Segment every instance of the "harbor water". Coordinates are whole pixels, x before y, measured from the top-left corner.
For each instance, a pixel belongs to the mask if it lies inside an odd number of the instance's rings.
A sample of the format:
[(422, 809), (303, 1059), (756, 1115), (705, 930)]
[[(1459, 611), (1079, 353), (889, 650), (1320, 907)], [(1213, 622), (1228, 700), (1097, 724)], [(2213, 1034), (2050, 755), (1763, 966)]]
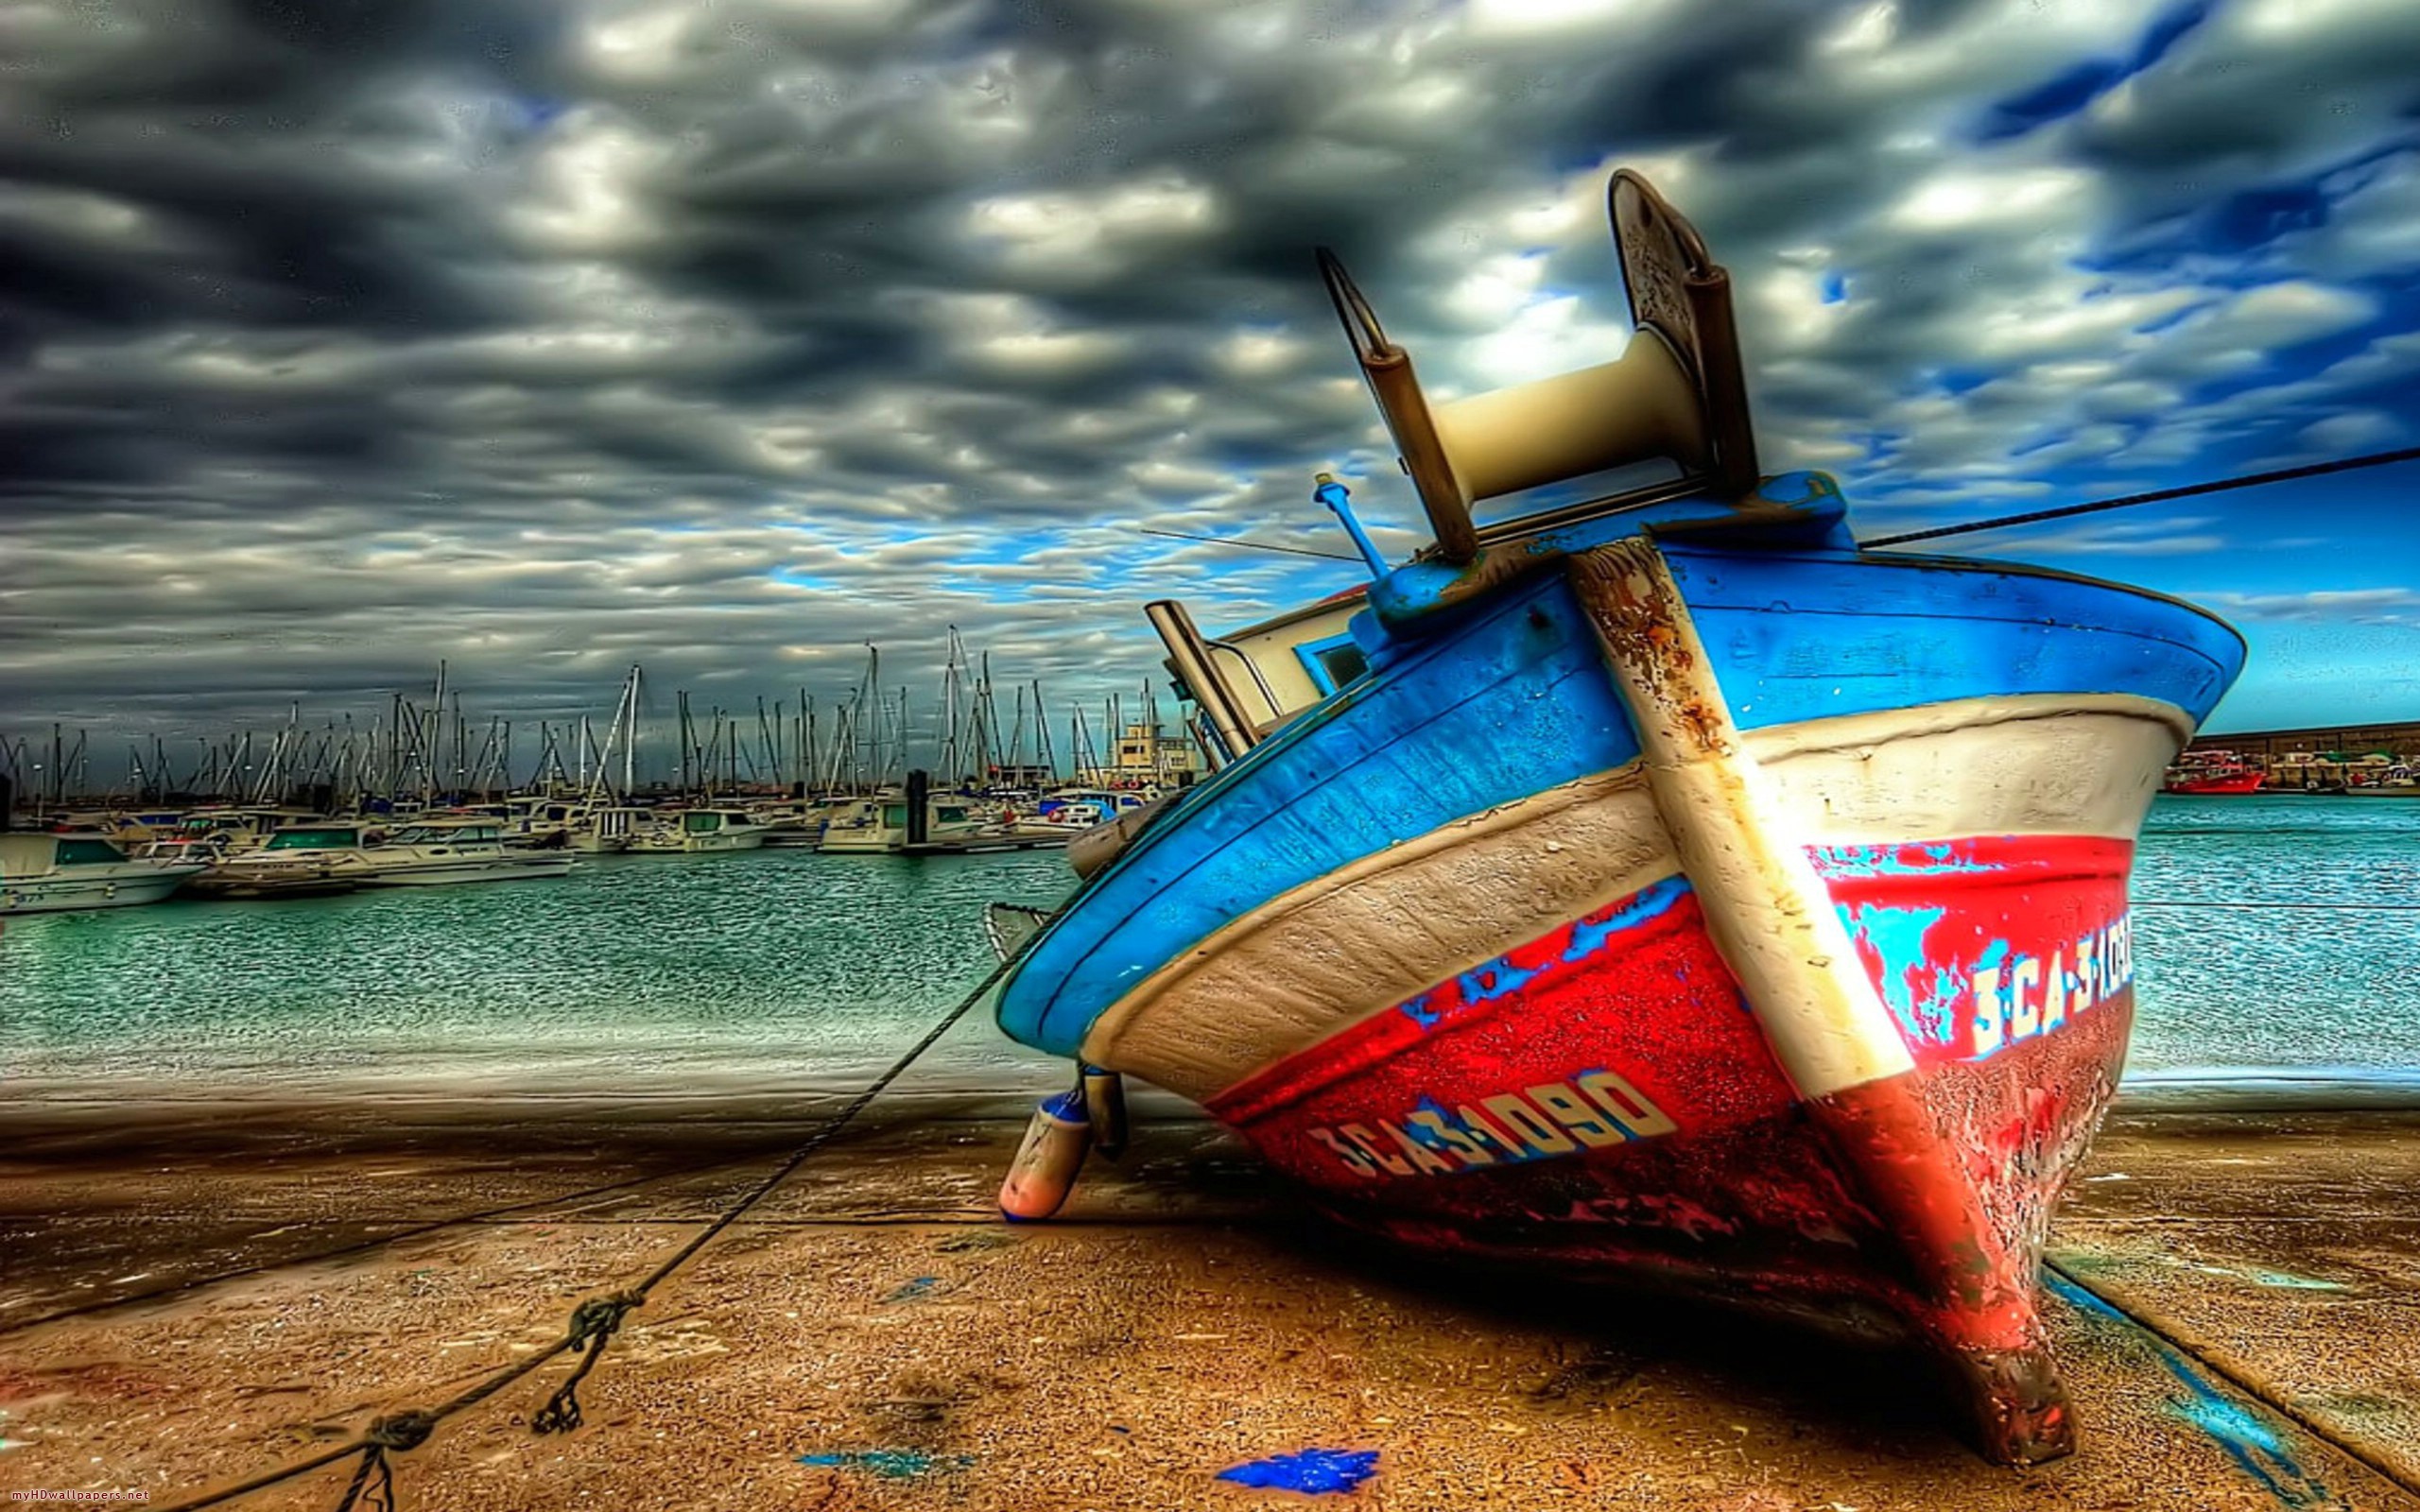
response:
[[(718, 855), (583, 858), (567, 880), (375, 891), (278, 902), (182, 902), (109, 912), (10, 919), (0, 936), (0, 1074), (20, 1091), (112, 1088), (335, 1090), (354, 1083), (627, 1093), (777, 1084), (842, 1084), (886, 1063), (985, 974), (992, 962), (979, 916), (991, 900), (1047, 907), (1072, 887), (1058, 852), (913, 859), (767, 850)], [(2420, 1056), (2420, 1020), (2406, 965), (2420, 948), (2420, 799), (2265, 797), (2158, 799), (2143, 835), (2135, 881), (2138, 1013), (2128, 1095), (2136, 1100), (2402, 1098)], [(938, 1045), (920, 1074), (972, 1086), (1028, 1088), (1063, 1079), (1061, 1065), (1006, 1041), (980, 1012)]]

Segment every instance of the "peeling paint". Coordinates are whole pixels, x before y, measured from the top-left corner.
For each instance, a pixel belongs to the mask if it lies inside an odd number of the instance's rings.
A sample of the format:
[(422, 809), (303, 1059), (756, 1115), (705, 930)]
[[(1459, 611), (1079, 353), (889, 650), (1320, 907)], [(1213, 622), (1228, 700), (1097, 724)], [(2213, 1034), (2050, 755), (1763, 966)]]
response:
[(1635, 925), (1663, 915), (1691, 887), (1685, 877), (1675, 876), (1652, 884), (1611, 910), (1577, 922), (1572, 928), (1569, 946), (1561, 956), (1563, 964), (1576, 964), (1600, 952), (1615, 936)]
[(1912, 1044), (1947, 1044), (1955, 1035), (1950, 1011), (1967, 985), (1962, 973), (1930, 965), (1925, 936), (1948, 915), (1946, 907), (1902, 907), (1868, 903), (1842, 912), (1853, 932), (1870, 945), (1882, 963), (1881, 993), (1900, 1030)]

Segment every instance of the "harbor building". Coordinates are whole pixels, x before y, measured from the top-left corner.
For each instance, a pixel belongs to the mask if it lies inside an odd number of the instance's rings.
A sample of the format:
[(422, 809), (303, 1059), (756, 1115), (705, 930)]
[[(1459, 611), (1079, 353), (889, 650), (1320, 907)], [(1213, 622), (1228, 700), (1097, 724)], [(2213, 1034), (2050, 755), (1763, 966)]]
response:
[(1100, 787), (1132, 787), (1150, 785), (1171, 787), (1189, 785), (1204, 769), (1193, 742), (1181, 729), (1172, 734), (1158, 722), (1127, 723), (1114, 746), (1110, 762), (1080, 774), (1080, 781)]
[(2336, 753), (2345, 756), (2381, 755), (2395, 761), (2420, 760), (2420, 721), (2202, 734), (2187, 748), (2193, 750), (2230, 750), (2266, 767), (2298, 755), (2313, 756)]

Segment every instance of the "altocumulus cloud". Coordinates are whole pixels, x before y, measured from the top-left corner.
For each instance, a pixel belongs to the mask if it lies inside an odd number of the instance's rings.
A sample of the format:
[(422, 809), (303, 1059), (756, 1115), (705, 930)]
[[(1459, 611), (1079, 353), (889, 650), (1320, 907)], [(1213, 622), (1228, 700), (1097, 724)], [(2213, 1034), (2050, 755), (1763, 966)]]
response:
[[(185, 730), (305, 708), (362, 708), (448, 657), (481, 706), (533, 718), (600, 708), (624, 662), (713, 696), (844, 687), (868, 639), (926, 676), (950, 625), (1067, 696), (1129, 686), (1154, 661), (1135, 606), (1172, 593), (1217, 624), (1344, 585), (1350, 567), (1165, 541), (1143, 526), (1336, 549), (1304, 494), (1321, 466), (1360, 477), (1382, 544), (1409, 551), (1414, 518), (1307, 269), (1309, 245), (1339, 245), (1437, 387), (1459, 392), (1612, 356), (1623, 337), (1599, 199), (1609, 166), (1639, 164), (1697, 219), (1738, 282), (1767, 462), (1840, 473), (1871, 529), (1910, 527), (2411, 439), (2420, 412), (2420, 167), (2410, 113), (2420, 8), (2332, 0), (1909, 0), (1896, 4), (1179, 4), (1169, 0), (401, 1), (369, 8), (174, 0), (26, 0), (10, 10), (12, 108), (1, 118), (0, 718)], [(2299, 585), (2333, 588), (2308, 613), (2376, 625), (2381, 580), (2300, 585), (2212, 572), (2247, 517), (2206, 507), (2173, 528), (2061, 534), (2030, 553), (2184, 574), (2256, 617)]]

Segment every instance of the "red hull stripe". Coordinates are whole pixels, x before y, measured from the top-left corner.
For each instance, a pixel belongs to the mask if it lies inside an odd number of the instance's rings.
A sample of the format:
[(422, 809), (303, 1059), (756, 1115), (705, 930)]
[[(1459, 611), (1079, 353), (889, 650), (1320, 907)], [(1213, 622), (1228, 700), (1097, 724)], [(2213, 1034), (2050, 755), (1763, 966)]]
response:
[[(1672, 1133), (1705, 1134), (1776, 1116), (1798, 1101), (1705, 931), (1695, 894), (1681, 877), (1667, 878), (1266, 1068), (1210, 1101), (1211, 1111), (1259, 1139), (1282, 1163), (1328, 1182), (1432, 1175), (1564, 1156)], [(2009, 836), (1890, 847), (1821, 847), (1810, 853), (1920, 1069), (1992, 1060), (2012, 1047), (2057, 1032), (2125, 993), (2133, 964), (2123, 900), (2131, 844), (2089, 836)]]

